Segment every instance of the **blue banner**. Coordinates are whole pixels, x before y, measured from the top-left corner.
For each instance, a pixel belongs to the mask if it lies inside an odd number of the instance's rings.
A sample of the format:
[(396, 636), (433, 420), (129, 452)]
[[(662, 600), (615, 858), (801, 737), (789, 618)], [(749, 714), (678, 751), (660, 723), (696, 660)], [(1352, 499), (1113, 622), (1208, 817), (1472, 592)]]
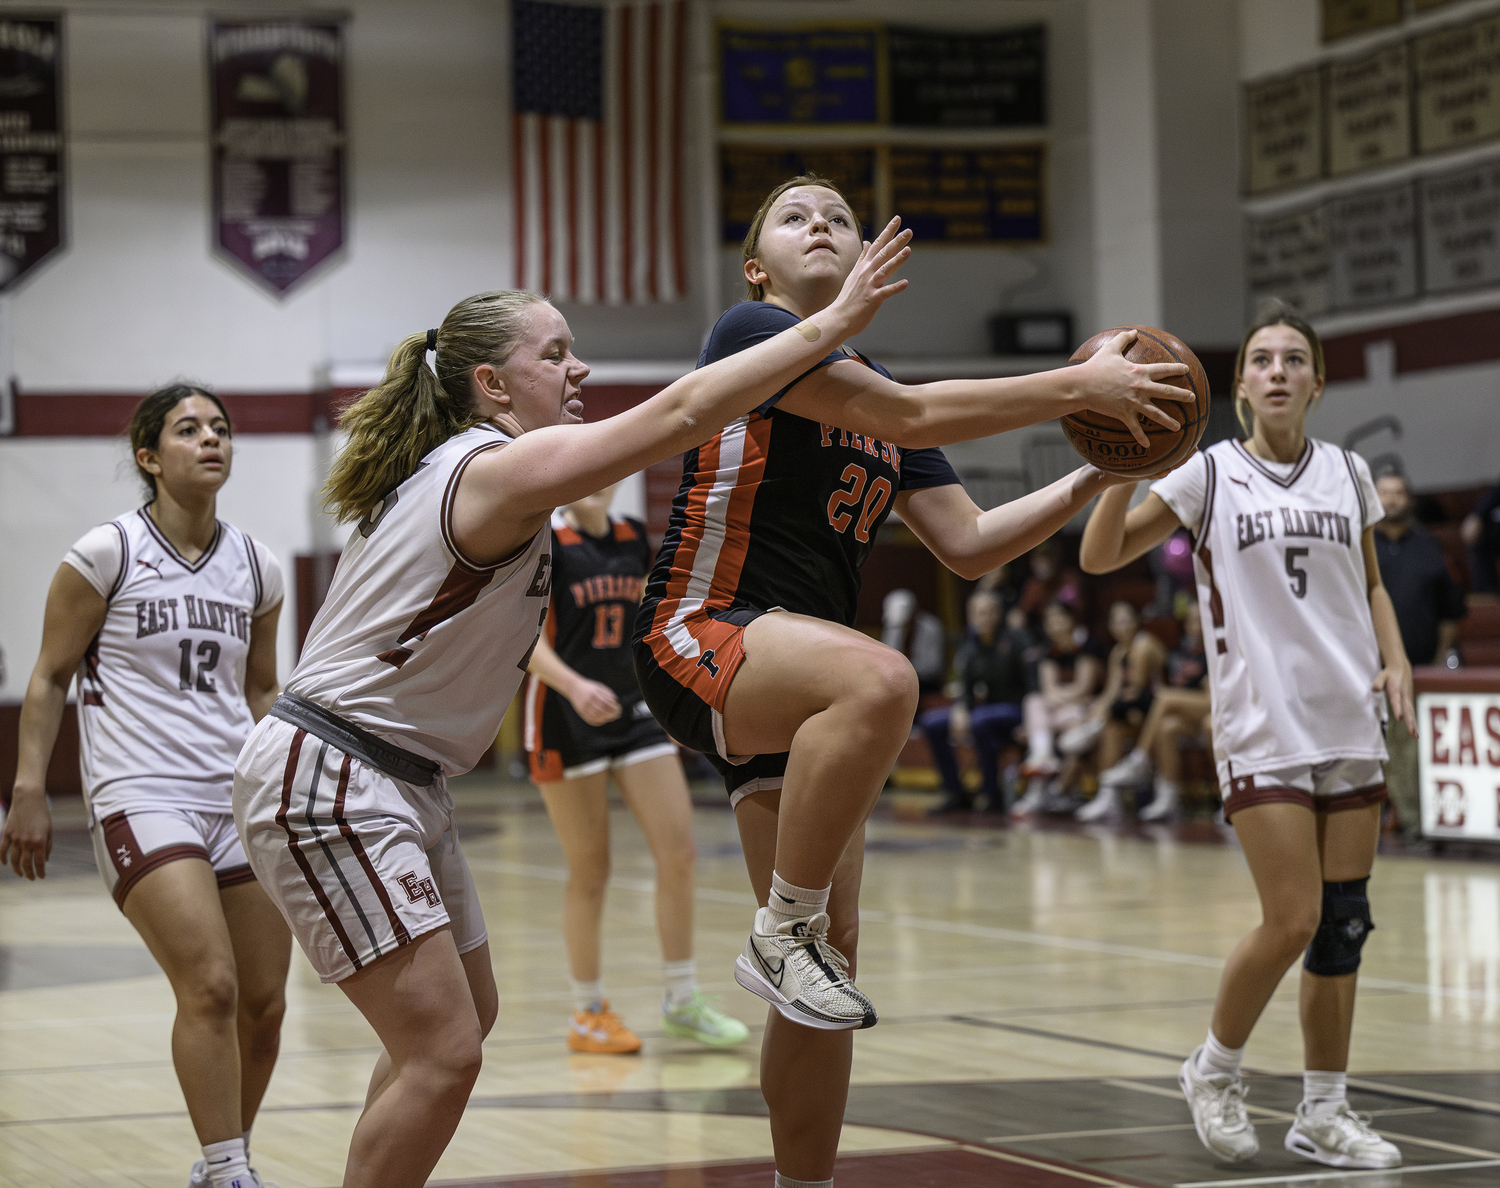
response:
[(721, 25), (718, 29), (722, 87), (722, 120), (727, 124), (874, 124), (882, 119), (881, 32), (877, 26), (833, 26), (782, 31)]

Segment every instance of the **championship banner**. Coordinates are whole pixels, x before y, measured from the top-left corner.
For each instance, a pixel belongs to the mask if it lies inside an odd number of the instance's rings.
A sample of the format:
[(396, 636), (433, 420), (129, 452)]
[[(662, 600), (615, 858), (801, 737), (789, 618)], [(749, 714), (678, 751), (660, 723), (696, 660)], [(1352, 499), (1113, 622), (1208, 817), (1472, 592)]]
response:
[(1408, 47), (1402, 42), (1358, 58), (1333, 62), (1329, 68), (1328, 110), (1329, 170), (1333, 177), (1405, 159), (1412, 154)]
[(0, 179), (0, 292), (13, 287), (43, 260), (63, 246), (63, 159), (61, 98), (62, 16), (7, 14), (0, 21)]
[(342, 89), (342, 21), (334, 17), (288, 17), (276, 19), (212, 20), (209, 35), (214, 218), (218, 251), (279, 297), (343, 247), (345, 215), (345, 136)]
[(1038, 242), (1043, 240), (1043, 149), (1042, 145), (979, 149), (956, 148), (936, 149), (893, 147), (889, 150), (892, 211), (919, 241), (955, 243)]
[(884, 118), (882, 31), (878, 25), (847, 24), (779, 29), (740, 26), (725, 22), (718, 27), (721, 91), (721, 117), (724, 124), (783, 125), (876, 124)]
[(1419, 181), (1424, 292), (1441, 293), (1500, 284), (1500, 163), (1491, 162)]
[(1401, 21), (1403, 0), (1321, 0), (1321, 27), (1322, 39), (1325, 43), (1372, 30), (1397, 24)]
[(1281, 299), (1306, 317), (1315, 317), (1328, 311), (1330, 305), (1328, 240), (1323, 207), (1312, 206), (1303, 209), (1266, 218), (1249, 220), (1246, 227), (1246, 270), (1249, 304), (1247, 316), (1254, 318), (1261, 302), (1269, 298)]
[(876, 149), (868, 147), (810, 146), (798, 147), (727, 144), (719, 146), (721, 242), (740, 246), (765, 195), (788, 178), (813, 173), (833, 181), (849, 200), (856, 218), (862, 219), (861, 235), (866, 239), (873, 239), (873, 224), (876, 217)]
[(1330, 271), (1330, 297), (1333, 308), (1341, 310), (1385, 305), (1414, 298), (1418, 293), (1417, 243), (1414, 188), (1410, 182), (1392, 187), (1369, 191), (1331, 200), (1327, 205)]
[(1430, 838), (1500, 841), (1500, 693), (1464, 693), (1424, 692), (1418, 696), (1419, 746), (1419, 779), (1423, 834)]
[(1317, 69), (1245, 87), (1246, 143), (1245, 183), (1251, 195), (1319, 179), (1323, 171), (1323, 130), (1321, 74)]
[(1500, 136), (1500, 39), (1500, 17), (1493, 17), (1460, 27), (1445, 29), (1414, 39), (1416, 132), (1419, 151), (1424, 154), (1452, 149)]
[(993, 32), (976, 32), (892, 27), (887, 33), (891, 99), (891, 122), (897, 126), (930, 127), (996, 127), (1044, 125), (1045, 121), (1046, 75), (1046, 27), (1037, 26)]

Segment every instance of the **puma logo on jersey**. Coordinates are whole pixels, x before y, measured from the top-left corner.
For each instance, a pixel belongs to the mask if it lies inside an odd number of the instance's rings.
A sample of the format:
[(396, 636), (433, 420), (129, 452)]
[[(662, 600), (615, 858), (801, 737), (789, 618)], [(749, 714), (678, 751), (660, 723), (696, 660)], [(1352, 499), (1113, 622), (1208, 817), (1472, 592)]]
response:
[(1240, 485), (1248, 490), (1251, 488), (1248, 480), (1239, 479), (1232, 476), (1225, 475), (1229, 481)]
[(143, 559), (138, 559), (137, 564), (153, 572), (158, 579), (165, 579), (160, 566), (156, 563), (150, 562)]
[(431, 877), (423, 877), (419, 879), (415, 872), (408, 872), (399, 876), (397, 880), (407, 895), (409, 902), (414, 903), (425, 901), (431, 907), (440, 906), (441, 902)]
[(702, 653), (697, 663), (697, 667), (707, 668), (711, 679), (716, 678), (719, 674), (721, 667), (714, 663), (715, 652), (712, 648)]

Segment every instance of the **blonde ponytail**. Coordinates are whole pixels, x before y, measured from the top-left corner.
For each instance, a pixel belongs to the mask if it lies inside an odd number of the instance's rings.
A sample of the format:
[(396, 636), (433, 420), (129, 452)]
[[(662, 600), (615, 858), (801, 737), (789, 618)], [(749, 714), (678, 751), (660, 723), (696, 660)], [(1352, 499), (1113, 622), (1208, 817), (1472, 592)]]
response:
[(523, 291), (494, 291), (473, 296), (453, 306), (436, 333), (435, 371), (426, 364), (427, 332), (405, 337), (391, 356), (382, 382), (362, 395), (344, 411), (339, 425), (348, 436), (324, 486), (325, 506), (341, 523), (358, 519), (414, 472), (421, 459), (448, 439), (485, 419), (476, 408), (469, 382), (475, 368), (485, 363), (501, 368), (529, 326), (528, 308), (546, 299)]

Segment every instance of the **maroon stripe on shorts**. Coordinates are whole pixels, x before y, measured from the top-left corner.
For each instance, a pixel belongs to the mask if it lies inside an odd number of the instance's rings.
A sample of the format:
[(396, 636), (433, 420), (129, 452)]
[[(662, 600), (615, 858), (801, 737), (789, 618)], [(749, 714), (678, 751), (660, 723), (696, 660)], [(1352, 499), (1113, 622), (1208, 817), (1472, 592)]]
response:
[[(281, 810), (275, 818), (288, 837), (289, 848), (298, 866), (331, 924), (344, 951), (357, 971), (362, 968), (362, 963), (343, 925), (315, 874), (307, 858), (300, 849), (300, 839), (288, 821), (292, 788), (296, 773), (305, 731), (298, 728), (294, 735), (289, 752), (284, 778)], [(347, 772), (349, 760), (346, 755), (344, 768)]]
[(1243, 809), (1271, 803), (1294, 803), (1313, 811), (1317, 811), (1315, 800), (1311, 794), (1286, 786), (1256, 787), (1254, 775), (1232, 779), (1230, 795), (1224, 800), (1223, 809), (1226, 822), (1230, 821), (1234, 814)]
[(1357, 809), (1383, 803), (1389, 799), (1387, 785), (1383, 782), (1379, 784), (1318, 798), (1317, 811), (1329, 813)]
[(379, 878), (359, 838), (348, 823), (344, 815), (344, 806), (352, 759), (346, 755), (342, 765), (332, 812), (333, 820), (363, 869), (387, 916), (398, 946), (409, 944), (411, 937), (397, 914), (386, 890)]
[(118, 907), (122, 910), (127, 895), (144, 876), (165, 865), (181, 859), (194, 858), (209, 862), (209, 854), (205, 848), (189, 843), (181, 843), (165, 846), (150, 852), (143, 851), (130, 826), (127, 813), (123, 811), (103, 819), (101, 823), (106, 846), (116, 874), (116, 880), (110, 891)]
[(250, 865), (246, 864), (216, 872), (217, 885), (220, 890), (256, 881), (256, 877)]

